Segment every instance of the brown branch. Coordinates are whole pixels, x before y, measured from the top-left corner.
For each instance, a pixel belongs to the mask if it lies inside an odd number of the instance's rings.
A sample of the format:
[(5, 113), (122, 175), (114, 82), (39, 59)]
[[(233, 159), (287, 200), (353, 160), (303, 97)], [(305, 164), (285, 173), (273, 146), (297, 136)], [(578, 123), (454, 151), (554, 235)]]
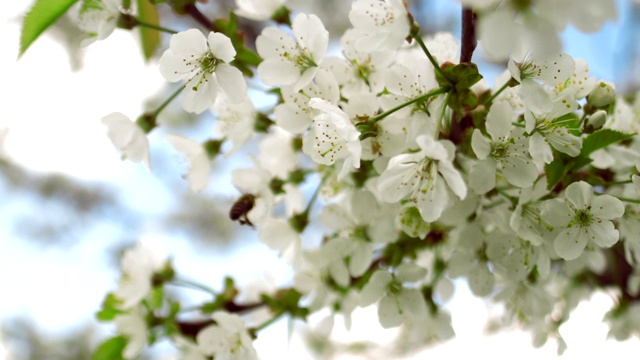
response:
[(462, 27), (461, 46), (460, 63), (471, 62), (472, 57), (475, 49), (477, 45), (476, 32), (476, 15), (471, 8), (463, 8), (462, 13)]
[(216, 31), (215, 27), (212, 21), (207, 18), (194, 4), (189, 4), (184, 7), (185, 12), (195, 20), (201, 25), (207, 29), (212, 31)]

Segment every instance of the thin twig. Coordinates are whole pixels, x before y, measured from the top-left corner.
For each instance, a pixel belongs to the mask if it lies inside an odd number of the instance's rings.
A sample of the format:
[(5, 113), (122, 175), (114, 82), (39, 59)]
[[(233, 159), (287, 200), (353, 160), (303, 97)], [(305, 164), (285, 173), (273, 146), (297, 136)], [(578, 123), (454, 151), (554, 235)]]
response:
[(476, 32), (476, 15), (471, 8), (462, 8), (462, 29), (461, 46), (460, 63), (471, 62), (474, 51), (477, 45)]

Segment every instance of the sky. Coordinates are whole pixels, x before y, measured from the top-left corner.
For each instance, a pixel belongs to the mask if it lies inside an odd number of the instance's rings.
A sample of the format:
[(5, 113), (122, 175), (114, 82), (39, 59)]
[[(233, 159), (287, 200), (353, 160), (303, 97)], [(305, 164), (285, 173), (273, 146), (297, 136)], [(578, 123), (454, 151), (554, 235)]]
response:
[[(124, 31), (117, 31), (106, 40), (95, 43), (86, 52), (83, 71), (71, 72), (66, 50), (47, 35), (41, 38), (18, 60), (19, 17), (29, 2), (7, 2), (0, 18), (0, 73), (3, 78), (0, 126), (10, 128), (5, 145), (6, 152), (13, 161), (40, 173), (64, 173), (82, 180), (116, 184), (130, 203), (152, 216), (156, 209), (173, 205), (166, 186), (140, 165), (121, 161), (99, 120), (114, 110), (134, 118), (142, 111), (141, 102), (165, 85), (155, 65), (145, 66), (134, 39)], [(118, 236), (118, 229), (108, 224), (96, 230), (99, 234), (70, 248), (40, 247), (16, 238), (8, 230), (10, 226), (0, 226), (0, 284), (3, 294), (0, 298), (0, 321), (10, 316), (23, 315), (35, 318), (45, 332), (56, 333), (90, 321), (104, 294), (116, 286), (117, 275), (101, 255), (110, 245), (110, 239)], [(457, 339), (430, 349), (414, 358), (491, 355), (493, 359), (556, 359), (554, 341), (535, 351), (531, 347), (529, 334), (513, 329), (490, 336), (484, 334), (486, 318), (491, 311), (483, 301), (473, 297), (465, 285), (458, 285), (454, 299), (446, 306), (452, 313)], [(165, 254), (172, 254), (177, 268), (198, 280), (222, 279), (226, 274), (238, 276), (241, 283), (263, 281), (262, 268), (270, 269), (269, 276), (280, 282), (291, 273), (266, 246), (241, 247), (224, 254), (193, 248), (189, 242), (164, 235), (151, 224), (140, 230), (147, 241), (153, 241)], [(601, 321), (612, 300), (606, 294), (597, 294), (588, 302), (581, 304), (561, 331), (569, 348), (562, 359), (580, 359), (606, 355), (625, 359), (630, 351), (637, 351), (636, 343), (619, 343), (606, 339), (606, 326)], [(297, 335), (289, 343), (286, 321), (281, 321), (260, 335), (255, 347), (266, 358), (307, 358)], [(374, 309), (357, 310), (354, 316), (354, 329), (349, 333), (338, 325), (334, 337), (343, 340), (366, 339), (384, 343), (394, 331), (370, 330), (379, 328)], [(607, 52), (594, 49), (590, 42), (569, 32), (568, 52), (584, 58), (602, 56)], [(603, 58), (592, 69), (596, 75), (606, 78), (615, 76), (615, 65)], [(10, 221), (12, 208), (2, 207), (0, 221), (5, 225)], [(263, 264), (247, 271), (245, 264), (262, 258)], [(615, 27), (606, 27), (599, 39), (610, 37)], [(7, 360), (5, 351), (0, 342), (0, 360)], [(612, 47), (617, 43), (600, 41), (600, 45)], [(151, 141), (164, 141), (152, 135)]]

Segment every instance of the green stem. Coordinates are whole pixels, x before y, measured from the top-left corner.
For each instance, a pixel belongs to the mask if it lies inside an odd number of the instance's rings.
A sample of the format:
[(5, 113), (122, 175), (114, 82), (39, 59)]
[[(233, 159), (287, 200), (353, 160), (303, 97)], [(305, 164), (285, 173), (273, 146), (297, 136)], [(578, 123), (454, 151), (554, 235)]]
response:
[(419, 96), (395, 107), (371, 118), (367, 121), (374, 123), (403, 108), (410, 105), (427, 99), (431, 97), (439, 95), (445, 93), (446, 91), (443, 87), (432, 90), (425, 94)]
[(618, 185), (620, 185), (629, 184), (633, 182), (630, 178), (629, 180), (624, 180), (609, 182), (608, 181), (607, 186)]
[(444, 117), (447, 106), (448, 101), (450, 97), (451, 92), (448, 92), (442, 105), (442, 107), (438, 120), (437, 126), (435, 132), (435, 140), (437, 141), (439, 137), (440, 131)]
[[(640, 199), (634, 199), (625, 197), (617, 196), (613, 195), (613, 196), (622, 201), (631, 203), (640, 204)], [(595, 194), (604, 195), (603, 193), (602, 193), (597, 193)]]
[(156, 110), (151, 113), (153, 117), (157, 117), (171, 101), (172, 101), (184, 90), (185, 86), (182, 86), (176, 90), (172, 95), (159, 106)]
[(191, 287), (189, 288), (197, 289), (214, 295), (218, 295), (217, 294), (213, 289), (201, 284), (188, 280), (177, 277), (170, 281), (170, 283), (171, 283), (178, 286)]
[(279, 319), (281, 316), (285, 314), (285, 311), (281, 311), (277, 313), (272, 317), (272, 318), (259, 325), (254, 328), (251, 329), (251, 333), (255, 334), (260, 331), (269, 326)]
[(491, 102), (502, 92), (508, 87), (509, 87), (509, 82), (510, 84), (511, 80), (510, 78), (509, 80), (487, 99), (483, 102), (483, 105), (485, 105)]
[(424, 43), (419, 35), (417, 35), (413, 37), (419, 45), (430, 61), (434, 67), (435, 71), (439, 73), (443, 78), (448, 80), (449, 78), (448, 77), (443, 71), (440, 67), (436, 60), (431, 54)]
[(173, 34), (177, 34), (177, 31), (176, 31), (156, 25), (148, 23), (139, 19), (140, 18), (135, 18), (135, 25), (140, 26), (166, 33)]

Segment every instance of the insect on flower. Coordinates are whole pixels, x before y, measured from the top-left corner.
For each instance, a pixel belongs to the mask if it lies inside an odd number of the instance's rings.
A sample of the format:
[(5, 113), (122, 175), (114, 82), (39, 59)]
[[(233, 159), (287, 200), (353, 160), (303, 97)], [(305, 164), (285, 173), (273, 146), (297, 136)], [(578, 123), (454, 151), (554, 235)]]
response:
[(253, 225), (247, 216), (249, 211), (254, 207), (255, 201), (255, 196), (251, 194), (244, 194), (238, 198), (231, 208), (229, 214), (230, 219), (234, 221), (238, 220), (241, 225), (249, 224), (252, 228)]

